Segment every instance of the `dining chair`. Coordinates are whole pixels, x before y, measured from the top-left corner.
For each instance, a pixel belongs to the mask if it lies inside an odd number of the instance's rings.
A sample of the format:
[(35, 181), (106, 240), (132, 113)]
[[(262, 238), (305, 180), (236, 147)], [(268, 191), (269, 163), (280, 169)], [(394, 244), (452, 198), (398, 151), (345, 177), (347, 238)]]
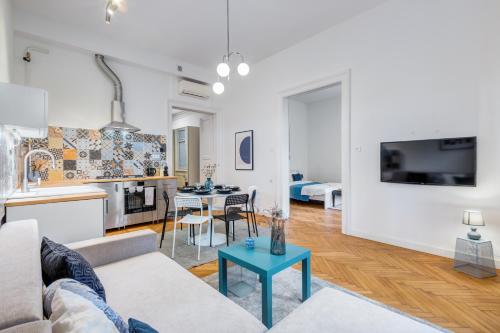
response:
[[(164, 239), (165, 232), (167, 220), (168, 218), (172, 218), (173, 219), (175, 215), (175, 211), (169, 211), (170, 201), (168, 194), (165, 190), (162, 194), (165, 204), (165, 210), (164, 217), (163, 221), (162, 234), (160, 242), (160, 248), (162, 247), (162, 243)], [(192, 212), (189, 210), (183, 209), (180, 211), (178, 216), (182, 217)], [(181, 231), (182, 229), (182, 223), (181, 225)]]
[[(198, 251), (197, 260), (200, 260), (201, 244), (202, 225), (207, 222), (211, 223), (212, 217), (210, 216), (203, 216), (203, 205), (200, 197), (184, 197), (176, 196), (174, 199), (175, 205), (174, 228), (172, 251), (172, 259), (175, 255), (175, 249), (176, 231), (177, 223), (190, 225), (190, 227), (188, 230), (188, 245), (190, 245), (191, 237), (191, 231), (194, 237), (194, 226), (199, 225), (199, 230)], [(179, 215), (179, 210), (184, 208), (191, 209), (199, 209), (201, 215), (186, 214), (182, 219), (178, 221)], [(211, 225), (208, 227), (211, 228)]]
[[(247, 219), (248, 233), (249, 237), (251, 237), (248, 203), (249, 199), (249, 194), (238, 194), (236, 195), (230, 195), (226, 197), (224, 207), (224, 215), (214, 215), (214, 218), (222, 220), (225, 222), (226, 230), (226, 242), (229, 247), (229, 230), (230, 222), (232, 222), (233, 230), (233, 242), (235, 239), (235, 231), (234, 222), (237, 220)], [(239, 212), (242, 212), (242, 206), (244, 206), (246, 217)]]

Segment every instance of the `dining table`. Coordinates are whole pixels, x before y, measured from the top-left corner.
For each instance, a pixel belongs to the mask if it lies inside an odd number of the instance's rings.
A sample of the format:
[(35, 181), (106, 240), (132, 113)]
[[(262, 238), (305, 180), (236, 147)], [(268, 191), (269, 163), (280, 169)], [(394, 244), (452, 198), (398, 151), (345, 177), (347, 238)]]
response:
[[(219, 198), (225, 198), (231, 195), (241, 194), (243, 193), (241, 190), (237, 191), (233, 191), (227, 194), (218, 193), (218, 192), (215, 188), (208, 193), (204, 194), (197, 194), (194, 192), (186, 192), (178, 191), (176, 196), (189, 197), (198, 197), (202, 199), (206, 199), (208, 208), (208, 216), (212, 216), (213, 207), (214, 199)], [(226, 235), (222, 233), (215, 233), (215, 223), (211, 223), (212, 241), (212, 246), (222, 245), (226, 243)], [(200, 240), (197, 235), (195, 239), (196, 243), (200, 242), (201, 246), (210, 246), (210, 226), (206, 233), (202, 235)]]

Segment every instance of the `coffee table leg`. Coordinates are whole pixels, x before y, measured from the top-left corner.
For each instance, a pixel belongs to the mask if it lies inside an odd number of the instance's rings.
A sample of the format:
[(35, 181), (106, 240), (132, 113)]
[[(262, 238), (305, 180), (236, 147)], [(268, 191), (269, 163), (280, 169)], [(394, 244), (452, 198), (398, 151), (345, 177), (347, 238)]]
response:
[(261, 275), (262, 289), (262, 321), (264, 325), (268, 328), (272, 328), (272, 275)]
[(304, 301), (308, 299), (311, 295), (311, 275), (310, 260), (310, 256), (308, 256), (308, 257), (302, 260), (302, 301)]
[(219, 269), (219, 292), (223, 294), (225, 296), (227, 296), (227, 260), (219, 255), (218, 261)]

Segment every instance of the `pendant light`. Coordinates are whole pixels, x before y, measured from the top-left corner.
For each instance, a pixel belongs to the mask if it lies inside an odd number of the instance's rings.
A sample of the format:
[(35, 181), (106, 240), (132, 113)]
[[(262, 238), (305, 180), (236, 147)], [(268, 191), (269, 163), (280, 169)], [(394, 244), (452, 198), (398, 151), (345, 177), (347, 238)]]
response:
[(231, 51), (230, 48), (230, 42), (229, 19), (229, 0), (226, 0), (226, 16), (227, 40), (226, 49), (227, 53), (222, 56), (222, 62), (217, 65), (216, 71), (218, 75), (218, 81), (214, 83), (212, 87), (214, 92), (219, 95), (224, 92), (224, 85), (221, 81), (221, 78), (226, 78), (226, 80), (229, 80), (229, 76), (231, 72), (230, 61), (234, 56), (239, 57), (239, 63), (237, 67), (237, 71), (240, 76), (247, 76), (250, 70), (249, 64), (245, 63), (243, 55), (239, 52)]

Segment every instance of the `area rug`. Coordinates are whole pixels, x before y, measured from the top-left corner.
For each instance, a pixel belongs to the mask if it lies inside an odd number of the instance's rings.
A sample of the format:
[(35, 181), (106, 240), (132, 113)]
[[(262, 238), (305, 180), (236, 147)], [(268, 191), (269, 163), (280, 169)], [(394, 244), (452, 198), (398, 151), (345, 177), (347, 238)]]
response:
[[(175, 257), (172, 259), (187, 269), (201, 265), (218, 259), (218, 248), (227, 246), (225, 243), (215, 247), (202, 246), (201, 249), (200, 261), (197, 260), (197, 256), (198, 246), (187, 245), (187, 229), (186, 225), (181, 232), (179, 225), (176, 234)], [(244, 241), (248, 236), (248, 230), (246, 221), (235, 221), (235, 242)], [(162, 248), (158, 248), (160, 252), (170, 257), (172, 252), (173, 231), (171, 231), (166, 233), (163, 241)], [(225, 234), (225, 223), (222, 221), (215, 221), (215, 232)], [(269, 236), (271, 231), (266, 227), (258, 226), (259, 236)], [(161, 232), (157, 237), (158, 247), (160, 243)], [(206, 233), (207, 226), (204, 226), (202, 233)], [(232, 234), (230, 236), (230, 245), (233, 243)], [(198, 232), (198, 227), (196, 227), (196, 235)], [(255, 238), (255, 233), (251, 235)], [(169, 221), (168, 223), (173, 223)]]
[[(292, 268), (289, 268), (273, 276), (272, 292), (273, 322), (275, 324), (284, 318), (302, 303), (301, 298), (302, 275), (300, 271)], [(374, 304), (432, 327), (444, 332), (450, 333), (451, 331), (419, 318), (413, 316), (394, 308), (361, 295), (319, 278), (312, 276), (311, 281), (312, 294), (326, 287), (330, 287), (370, 302)], [(228, 297), (260, 320), (261, 320), (261, 286), (257, 279), (255, 279), (255, 290), (251, 293), (244, 297), (238, 297), (228, 291)], [(218, 290), (218, 272), (202, 279), (214, 288)], [(228, 280), (228, 285), (232, 282)]]

